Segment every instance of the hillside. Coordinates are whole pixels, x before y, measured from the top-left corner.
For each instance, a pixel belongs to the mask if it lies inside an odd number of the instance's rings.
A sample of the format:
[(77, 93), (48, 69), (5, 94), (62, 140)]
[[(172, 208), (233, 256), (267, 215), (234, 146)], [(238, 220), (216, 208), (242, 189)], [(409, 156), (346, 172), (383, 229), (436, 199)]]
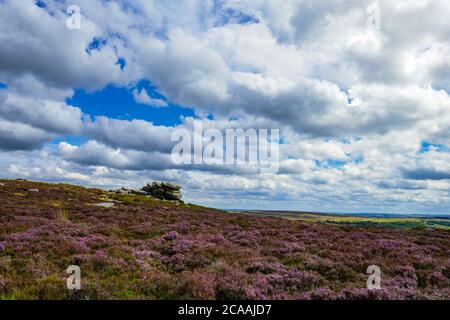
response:
[[(229, 213), (187, 204), (177, 204), (136, 195), (119, 196), (100, 190), (67, 185), (0, 180), (0, 299), (435, 299), (450, 298), (450, 230), (434, 228), (387, 228), (374, 225), (340, 225)], [(66, 287), (66, 268), (71, 265), (80, 265), (82, 274), (82, 290), (70, 292)], [(382, 290), (366, 290), (367, 270), (368, 265), (378, 265), (382, 271)]]

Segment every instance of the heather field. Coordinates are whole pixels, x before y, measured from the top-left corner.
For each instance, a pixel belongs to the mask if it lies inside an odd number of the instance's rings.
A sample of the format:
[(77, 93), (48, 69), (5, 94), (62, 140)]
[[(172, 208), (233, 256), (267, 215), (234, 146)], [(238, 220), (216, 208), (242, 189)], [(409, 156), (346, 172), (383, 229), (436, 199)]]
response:
[[(450, 231), (441, 224), (423, 224), (398, 227), (394, 224), (387, 227), (379, 224), (337, 223), (328, 219), (287, 219), (231, 213), (185, 204), (177, 204), (140, 196), (114, 195), (105, 191), (60, 184), (53, 185), (23, 181), (0, 181), (0, 299), (450, 299)], [(69, 291), (66, 286), (66, 268), (71, 265), (81, 266), (82, 290)], [(366, 290), (368, 265), (378, 265), (382, 272), (381, 290)], [(100, 207), (95, 204), (107, 202), (114, 203), (113, 207)]]

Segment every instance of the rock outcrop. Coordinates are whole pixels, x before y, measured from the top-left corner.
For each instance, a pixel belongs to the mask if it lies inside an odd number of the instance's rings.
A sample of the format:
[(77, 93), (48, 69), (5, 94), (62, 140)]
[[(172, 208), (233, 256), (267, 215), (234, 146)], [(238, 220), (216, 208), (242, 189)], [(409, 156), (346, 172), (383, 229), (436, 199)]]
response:
[(109, 192), (113, 192), (119, 195), (138, 195), (151, 196), (162, 200), (177, 201), (181, 202), (182, 196), (181, 190), (181, 186), (174, 183), (168, 182), (153, 182), (149, 183), (140, 190), (123, 188), (116, 190), (112, 190)]
[(181, 190), (181, 186), (174, 183), (166, 182), (153, 182), (152, 184), (148, 184), (141, 189), (150, 195), (160, 199), (174, 201), (180, 201), (182, 197)]
[(144, 191), (140, 190), (132, 189), (122, 188), (115, 191), (112, 191), (119, 195), (148, 195), (148, 193)]

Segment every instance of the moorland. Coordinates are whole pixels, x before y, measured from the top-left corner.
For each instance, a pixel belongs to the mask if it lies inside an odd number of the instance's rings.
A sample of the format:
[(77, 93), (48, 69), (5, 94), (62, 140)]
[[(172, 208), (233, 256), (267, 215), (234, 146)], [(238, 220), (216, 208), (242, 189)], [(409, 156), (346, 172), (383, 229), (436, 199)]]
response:
[[(308, 214), (294, 217), (272, 214), (229, 212), (183, 203), (159, 200), (141, 195), (118, 195), (104, 190), (87, 188), (65, 184), (49, 184), (18, 180), (0, 180), (0, 299), (450, 299), (450, 232), (444, 219), (418, 220), (380, 218), (369, 222), (367, 218)], [(73, 264), (81, 268), (81, 290), (68, 290), (66, 286), (67, 268)], [(367, 267), (376, 264), (382, 272), (381, 289), (367, 289)]]

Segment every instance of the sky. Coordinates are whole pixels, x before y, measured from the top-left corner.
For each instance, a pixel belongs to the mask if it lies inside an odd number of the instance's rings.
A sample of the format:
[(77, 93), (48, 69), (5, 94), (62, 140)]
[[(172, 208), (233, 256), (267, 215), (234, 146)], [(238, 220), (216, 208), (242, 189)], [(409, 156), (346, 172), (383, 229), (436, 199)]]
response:
[[(20, 0), (0, 0), (0, 177), (70, 183), (107, 189), (122, 187), (138, 188), (153, 180), (172, 181), (182, 184), (185, 201), (221, 208), (238, 209), (306, 210), (331, 212), (450, 213), (450, 8), (448, 0), (347, 1), (333, 0), (187, 0), (181, 1), (135, 0)], [(175, 142), (170, 138), (175, 129), (192, 129), (195, 121), (201, 121), (206, 128), (225, 129), (279, 129), (279, 171), (264, 175), (250, 167), (211, 165), (177, 165), (170, 159)], [(80, 9), (80, 28), (68, 28), (68, 19), (74, 18), (71, 4)]]

